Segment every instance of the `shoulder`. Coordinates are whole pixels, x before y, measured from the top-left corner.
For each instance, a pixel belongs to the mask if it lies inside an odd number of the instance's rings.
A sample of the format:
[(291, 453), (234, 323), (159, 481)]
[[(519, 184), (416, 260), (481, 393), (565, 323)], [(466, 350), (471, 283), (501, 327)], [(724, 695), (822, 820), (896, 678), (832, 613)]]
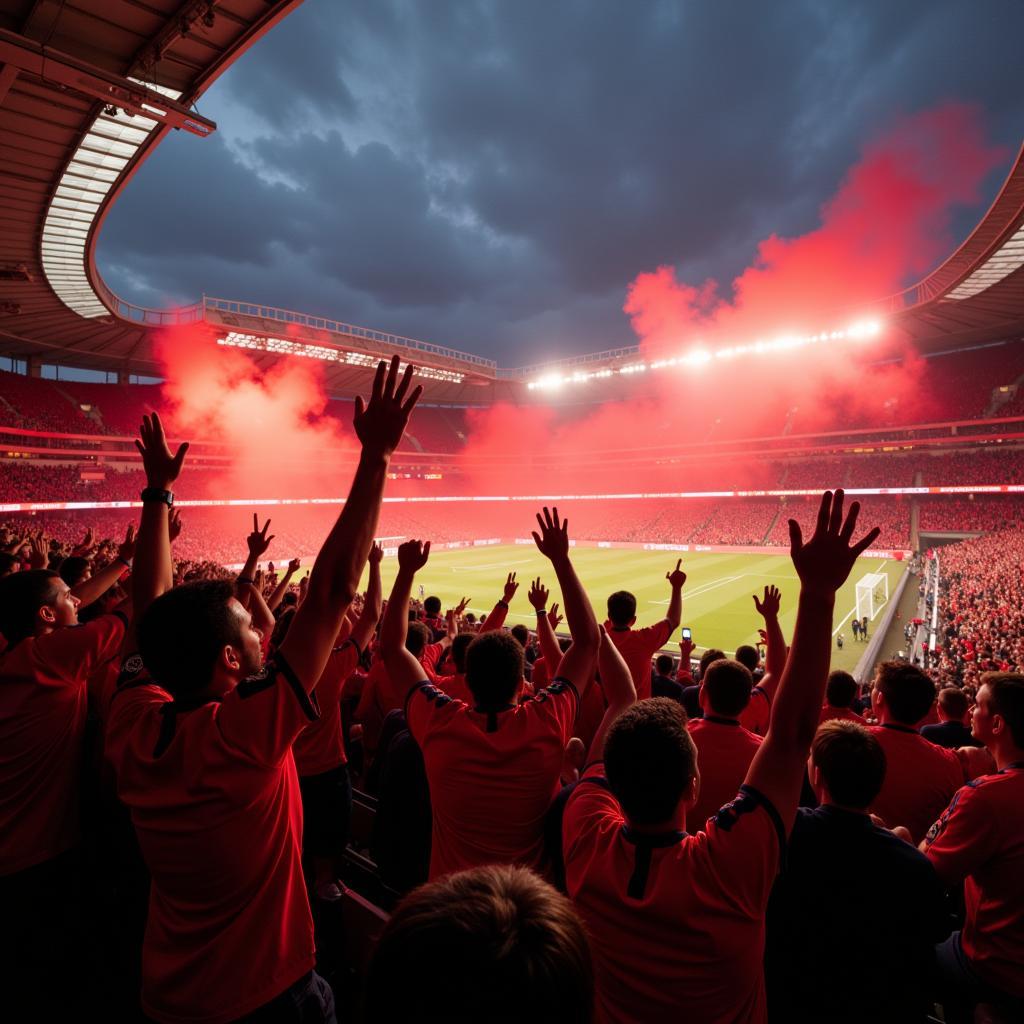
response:
[(579, 696), (575, 686), (571, 680), (563, 677), (557, 677), (543, 688), (536, 692), (531, 700), (525, 702), (521, 707), (528, 708), (532, 705), (536, 708), (540, 708), (549, 702), (569, 700), (578, 701)]

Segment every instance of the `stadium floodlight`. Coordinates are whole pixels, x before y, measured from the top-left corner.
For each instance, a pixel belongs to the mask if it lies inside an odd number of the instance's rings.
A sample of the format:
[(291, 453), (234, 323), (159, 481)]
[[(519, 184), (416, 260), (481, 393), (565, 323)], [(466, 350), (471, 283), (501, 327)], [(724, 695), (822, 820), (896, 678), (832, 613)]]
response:
[(788, 333), (769, 340), (763, 338), (747, 344), (724, 346), (712, 350), (700, 345), (675, 356), (666, 356), (650, 362), (636, 362), (589, 372), (576, 372), (568, 378), (549, 373), (526, 384), (529, 390), (551, 390), (565, 383), (584, 383), (591, 380), (619, 375), (631, 376), (651, 370), (658, 370), (677, 366), (698, 367), (716, 360), (727, 360), (749, 355), (761, 356), (792, 351), (810, 345), (833, 341), (856, 341), (875, 337), (882, 332), (882, 324), (876, 320), (857, 321), (846, 329), (826, 331), (806, 336)]
[(889, 599), (888, 576), (883, 573), (868, 573), (857, 582), (855, 590), (855, 614), (858, 619), (862, 619), (866, 616), (869, 620), (873, 621), (881, 609), (887, 604)]

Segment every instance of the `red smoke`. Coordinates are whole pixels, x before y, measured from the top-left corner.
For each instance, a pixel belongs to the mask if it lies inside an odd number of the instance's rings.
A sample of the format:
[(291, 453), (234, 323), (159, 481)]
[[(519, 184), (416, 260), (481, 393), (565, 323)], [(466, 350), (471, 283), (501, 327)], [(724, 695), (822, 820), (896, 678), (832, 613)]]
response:
[[(469, 489), (493, 493), (583, 490), (595, 492), (715, 487), (722, 456), (686, 466), (655, 458), (650, 446), (829, 430), (852, 415), (879, 426), (896, 418), (940, 416), (922, 383), (923, 361), (910, 349), (902, 352), (891, 329), (878, 340), (824, 343), (787, 353), (714, 360), (702, 367), (675, 367), (645, 372), (641, 382), (615, 377), (623, 400), (587, 405), (589, 390), (605, 395), (610, 382), (565, 385), (560, 400), (581, 403), (558, 412), (544, 406), (498, 407), (476, 413), (462, 464), (469, 475)], [(871, 305), (923, 275), (953, 248), (949, 212), (957, 205), (978, 203), (981, 183), (1007, 154), (985, 140), (978, 110), (963, 104), (949, 104), (900, 121), (867, 149), (820, 212), (820, 226), (796, 239), (772, 235), (758, 245), (752, 264), (732, 282), (732, 297), (724, 296), (717, 280), (694, 284), (679, 279), (671, 266), (639, 274), (629, 286), (625, 305), (645, 359), (681, 355), (697, 345), (708, 349), (842, 328), (872, 312)], [(778, 475), (753, 444), (731, 460), (744, 467), (751, 487), (769, 486)], [(527, 469), (508, 472), (508, 458), (525, 453), (532, 459)], [(902, 355), (901, 361), (865, 368), (884, 348), (888, 356)]]

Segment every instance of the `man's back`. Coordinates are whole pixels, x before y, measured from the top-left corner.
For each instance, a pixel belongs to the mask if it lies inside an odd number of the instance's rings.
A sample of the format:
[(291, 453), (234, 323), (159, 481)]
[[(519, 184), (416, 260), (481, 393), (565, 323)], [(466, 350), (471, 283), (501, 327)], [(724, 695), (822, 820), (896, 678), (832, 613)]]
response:
[(424, 681), (407, 697), (406, 714), (410, 731), (423, 751), (433, 812), (433, 832), (430, 878), (489, 863), (517, 863), (538, 869), (543, 859), (543, 829), (545, 815), (556, 792), (566, 743), (571, 736), (579, 701), (573, 685), (556, 679), (549, 687), (523, 703), (492, 712), (478, 711)]
[(979, 741), (974, 738), (969, 727), (958, 721), (946, 721), (938, 724), (932, 724), (923, 726), (920, 731), (921, 736), (933, 744), (948, 749), (957, 749), (964, 746), (976, 747), (981, 745)]
[(911, 727), (895, 724), (870, 727), (886, 754), (887, 768), (881, 791), (871, 807), (871, 811), (881, 817), (888, 827), (904, 826), (908, 828), (915, 843), (919, 843), (950, 801), (964, 780), (963, 771), (955, 754), (929, 743)]
[[(843, 1022), (883, 1021), (906, 1024), (922, 1020), (929, 1006), (928, 988), (934, 943), (948, 935), (941, 884), (922, 853), (887, 830), (874, 825), (869, 816), (827, 805), (814, 810), (800, 809), (791, 835), (785, 865), (772, 891), (767, 917), (766, 966), (769, 1020), (782, 1022), (812, 1020)], [(852, 968), (858, 951), (869, 951), (870, 981), (863, 983)], [(866, 907), (862, 887), (866, 879), (871, 891), (871, 905)]]
[(621, 654), (629, 669), (636, 689), (638, 700), (649, 698), (651, 694), (651, 658), (668, 640), (671, 634), (669, 623), (664, 619), (652, 625), (639, 629), (612, 626), (607, 634)]
[(698, 1022), (764, 1021), (766, 1015), (763, 975), (763, 915), (784, 842), (782, 823), (774, 809), (755, 793), (745, 790), (700, 833), (640, 834), (626, 827), (618, 803), (603, 780), (603, 763), (592, 764), (568, 801), (563, 826), (567, 889), (588, 926), (595, 963), (598, 1022), (641, 1022), (683, 1020)]
[(742, 727), (739, 722), (709, 713), (702, 719), (690, 723), (689, 731), (698, 752), (697, 764), (700, 775), (700, 788), (696, 804), (688, 811), (687, 818), (690, 832), (704, 830), (707, 820), (734, 798), (744, 780), (754, 755), (763, 742), (762, 738)]
[(259, 675), (245, 680), (219, 700), (194, 705), (171, 701), (168, 694), (142, 677), (123, 686), (112, 698), (107, 723), (106, 752), (116, 772), (119, 798), (128, 806), (152, 881), (143, 955), (143, 1010), (158, 1021), (202, 1020), (207, 1024), (221, 1024), (263, 1006), (314, 967), (313, 929), (301, 868), (302, 810), (291, 746), (295, 733), (317, 713), (299, 685), (285, 681), (272, 666)]

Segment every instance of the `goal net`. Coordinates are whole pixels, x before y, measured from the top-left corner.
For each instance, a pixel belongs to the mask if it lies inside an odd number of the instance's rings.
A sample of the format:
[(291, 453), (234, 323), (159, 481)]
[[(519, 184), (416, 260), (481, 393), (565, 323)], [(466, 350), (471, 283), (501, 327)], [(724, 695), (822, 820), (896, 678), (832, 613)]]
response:
[(862, 619), (865, 615), (870, 620), (874, 619), (878, 613), (887, 603), (889, 598), (888, 577), (885, 573), (868, 573), (856, 585), (856, 617)]

